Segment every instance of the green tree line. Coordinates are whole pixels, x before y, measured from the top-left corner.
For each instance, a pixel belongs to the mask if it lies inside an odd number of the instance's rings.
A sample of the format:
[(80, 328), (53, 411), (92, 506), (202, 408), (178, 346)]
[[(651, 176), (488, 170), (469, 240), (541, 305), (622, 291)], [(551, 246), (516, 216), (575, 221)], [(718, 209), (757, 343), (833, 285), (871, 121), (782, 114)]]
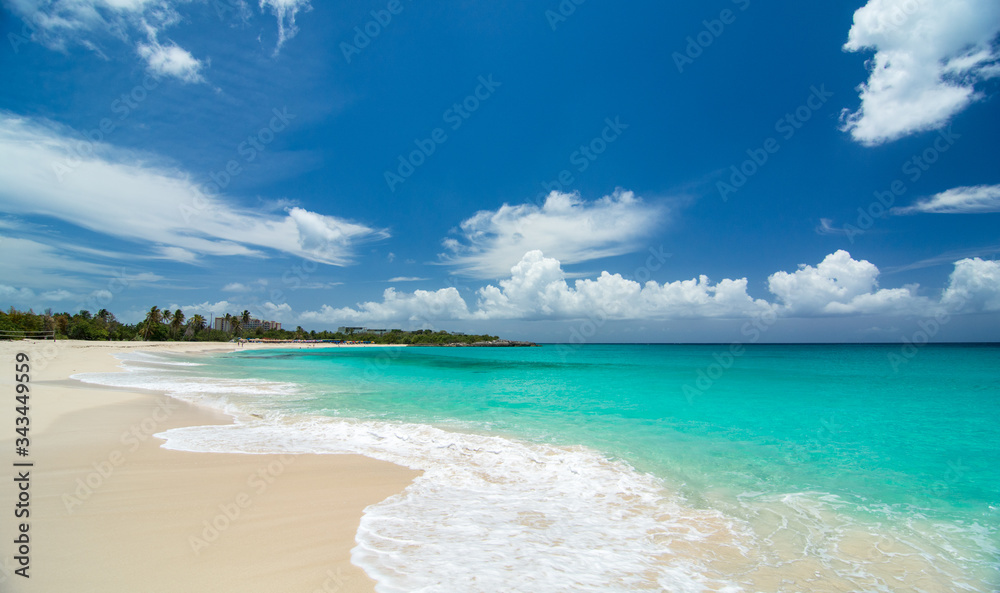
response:
[(132, 324), (121, 322), (105, 308), (94, 314), (84, 309), (73, 315), (67, 312), (55, 313), (50, 309), (38, 315), (31, 310), (19, 311), (12, 306), (6, 312), (0, 311), (0, 335), (10, 339), (20, 338), (24, 334), (35, 334), (39, 332), (53, 332), (57, 339), (133, 341), (181, 341), (224, 342), (239, 338), (254, 339), (363, 341), (382, 344), (444, 344), (458, 342), (467, 343), (496, 340), (496, 335), (456, 335), (446, 331), (420, 330), (409, 332), (397, 329), (381, 335), (366, 333), (345, 334), (338, 332), (306, 330), (299, 326), (294, 330), (246, 329), (251, 319), (249, 310), (235, 315), (227, 313), (223, 318), (229, 331), (223, 331), (208, 327), (206, 318), (198, 313), (187, 318), (181, 309), (171, 310), (155, 306), (151, 307), (142, 321)]

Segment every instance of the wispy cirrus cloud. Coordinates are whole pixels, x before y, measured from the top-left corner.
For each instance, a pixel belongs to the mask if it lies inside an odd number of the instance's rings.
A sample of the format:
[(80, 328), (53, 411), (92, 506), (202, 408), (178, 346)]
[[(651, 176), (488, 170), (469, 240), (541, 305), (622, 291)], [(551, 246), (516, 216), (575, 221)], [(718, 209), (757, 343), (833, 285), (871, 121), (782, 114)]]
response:
[(859, 86), (861, 105), (856, 111), (845, 110), (842, 114), (843, 128), (857, 141), (867, 145), (881, 144), (918, 132), (942, 127), (955, 115), (984, 96), (976, 88), (981, 81), (1000, 76), (1000, 52), (995, 42), (1000, 29), (1000, 5), (994, 0), (871, 0), (855, 12), (854, 22), (843, 50), (854, 52), (875, 50), (868, 81)]
[[(174, 78), (189, 83), (206, 82), (202, 72), (208, 60), (196, 58), (191, 51), (171, 41), (160, 44), (156, 36), (186, 21), (180, 12), (181, 7), (190, 2), (163, 0), (12, 0), (9, 4), (12, 10), (30, 26), (31, 39), (55, 50), (65, 51), (74, 46), (84, 47), (104, 57), (103, 47), (123, 43), (132, 45), (139, 56), (146, 62), (147, 68), (154, 75)], [(310, 0), (259, 0), (260, 13), (270, 12), (277, 21), (278, 38), (274, 53), (278, 54), (282, 46), (297, 34), (296, 15), (311, 10)], [(216, 3), (215, 10), (221, 14), (232, 11), (244, 22), (253, 16), (253, 12), (244, 1), (226, 0)], [(28, 39), (17, 39), (16, 43), (27, 43)], [(147, 41), (136, 41), (144, 37)]]
[(907, 207), (894, 208), (892, 212), (899, 215), (922, 213), (964, 214), (971, 213), (991, 213), (1000, 212), (1000, 185), (979, 185), (954, 188), (934, 195)]
[[(281, 252), (340, 267), (352, 263), (356, 244), (388, 237), (387, 231), (293, 206), (284, 208), (283, 212), (258, 211), (236, 205), (218, 196), (207, 195), (182, 171), (148, 154), (138, 154), (95, 142), (91, 156), (84, 156), (73, 150), (78, 140), (58, 126), (0, 112), (0, 201), (0, 209), (13, 214), (52, 217), (89, 230), (129, 240), (145, 247), (145, 255), (186, 263), (196, 263), (205, 256), (237, 256), (266, 257), (268, 251)], [(53, 165), (73, 162), (72, 172), (60, 175)], [(136, 208), (137, 195), (141, 196), (143, 208)]]
[(567, 264), (576, 263), (629, 253), (642, 248), (642, 242), (663, 222), (666, 212), (664, 206), (647, 203), (628, 191), (621, 190), (594, 201), (586, 201), (576, 194), (551, 192), (541, 206), (533, 204), (505, 205), (494, 211), (481, 211), (461, 223), (457, 236), (443, 241), (448, 252), (441, 255), (441, 262), (455, 267), (460, 274), (480, 278), (502, 278), (528, 251), (539, 250)]
[(286, 41), (294, 37), (299, 32), (296, 23), (296, 17), (299, 12), (312, 10), (309, 0), (260, 0), (260, 10), (269, 9), (277, 20), (278, 30), (278, 40), (274, 52), (276, 56)]
[(44, 243), (26, 238), (7, 236), (0, 241), (0, 283), (22, 285), (29, 283), (36, 290), (52, 290), (60, 288), (72, 289), (78, 291), (94, 287), (93, 278), (113, 278), (122, 274), (121, 268), (103, 263), (96, 262), (86, 254), (75, 253), (53, 242)]
[(0, 300), (8, 304), (31, 307), (55, 305), (73, 310), (85, 307), (92, 310), (111, 301), (113, 295), (108, 289), (121, 290), (160, 285), (164, 277), (134, 265), (109, 265), (106, 261), (124, 261), (112, 257), (106, 252), (57, 241), (42, 243), (29, 238), (0, 236)]

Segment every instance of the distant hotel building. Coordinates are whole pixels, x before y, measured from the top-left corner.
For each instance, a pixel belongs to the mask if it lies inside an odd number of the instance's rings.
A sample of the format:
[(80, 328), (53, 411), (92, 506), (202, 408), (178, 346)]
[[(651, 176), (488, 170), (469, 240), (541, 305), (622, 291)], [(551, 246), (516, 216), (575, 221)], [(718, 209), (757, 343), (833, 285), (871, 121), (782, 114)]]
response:
[(387, 333), (391, 330), (385, 329), (377, 329), (361, 327), (341, 326), (337, 328), (338, 333), (350, 335), (355, 333), (362, 334), (367, 334), (382, 335)]
[[(281, 329), (281, 323), (276, 321), (261, 320), (252, 317), (246, 324), (238, 320), (239, 327), (245, 331), (253, 331), (260, 329), (265, 331)], [(231, 329), (229, 324), (224, 317), (215, 318), (214, 329), (226, 332), (228, 333)]]

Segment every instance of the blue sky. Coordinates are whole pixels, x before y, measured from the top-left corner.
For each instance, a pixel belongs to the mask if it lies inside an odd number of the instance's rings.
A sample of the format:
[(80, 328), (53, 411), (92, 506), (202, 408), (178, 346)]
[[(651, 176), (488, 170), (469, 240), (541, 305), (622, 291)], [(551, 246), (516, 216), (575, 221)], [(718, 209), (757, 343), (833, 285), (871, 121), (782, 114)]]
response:
[(3, 3), (0, 116), (0, 305), (61, 310), (106, 308), (133, 322), (152, 304), (207, 315), (242, 311), (315, 330), (351, 325), (484, 331), (543, 341), (900, 341), (929, 333), (934, 340), (995, 340), (1000, 333), (1000, 169), (997, 165), (1000, 7), (993, 0), (893, 0), (812, 5), (734, 0), (694, 3), (509, 2), (430, 5), (405, 0), (322, 3), (297, 0), (159, 2), (155, 0), (8, 0)]

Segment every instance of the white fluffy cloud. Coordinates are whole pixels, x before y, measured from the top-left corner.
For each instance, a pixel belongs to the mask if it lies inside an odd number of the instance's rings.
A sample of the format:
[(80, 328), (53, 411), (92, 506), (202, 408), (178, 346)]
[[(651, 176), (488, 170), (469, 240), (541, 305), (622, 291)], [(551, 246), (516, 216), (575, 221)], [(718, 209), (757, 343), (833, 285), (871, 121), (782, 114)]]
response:
[(225, 285), (221, 290), (224, 292), (252, 292), (265, 289), (268, 284), (267, 279), (259, 279), (249, 284), (246, 284), (238, 282), (233, 282)]
[(742, 317), (765, 312), (769, 306), (766, 302), (752, 299), (746, 292), (747, 279), (725, 280), (713, 285), (705, 275), (695, 279), (662, 284), (650, 280), (645, 286), (616, 274), (603, 273), (595, 280), (577, 279), (572, 287), (567, 282), (558, 260), (546, 257), (538, 250), (524, 255), (521, 261), (511, 269), (511, 277), (500, 282), (500, 287), (489, 285), (479, 290), (479, 310), (473, 315), (477, 318), (574, 318), (596, 316), (617, 319), (712, 317)]
[(870, 314), (906, 314), (926, 312), (931, 304), (928, 299), (916, 296), (914, 287), (878, 290), (879, 269), (867, 260), (856, 261), (844, 249), (827, 256), (818, 266), (802, 265), (795, 273), (778, 272), (769, 276), (769, 289), (781, 302), (781, 313), (789, 315)]
[(250, 211), (206, 194), (183, 172), (149, 163), (151, 157), (116, 150), (104, 144), (84, 142), (55, 127), (0, 113), (0, 204), (0, 208), (9, 213), (51, 216), (88, 229), (143, 244), (159, 257), (187, 263), (196, 262), (201, 256), (264, 256), (261, 248), (276, 250), (330, 265), (344, 265), (350, 262), (357, 242), (388, 237), (388, 232), (296, 207), (286, 208), (284, 214)]
[(872, 145), (894, 140), (916, 132), (938, 128), (982, 95), (976, 91), (976, 83), (1000, 75), (1000, 56), (993, 42), (1000, 31), (1000, 4), (993, 0), (870, 0), (867, 4), (856, 11), (845, 49), (853, 52), (874, 50), (869, 79), (859, 87), (861, 104), (857, 112), (844, 111), (844, 130), (861, 143)]
[(929, 213), (983, 213), (1000, 212), (1000, 185), (980, 185), (976, 186), (954, 188), (937, 194), (907, 207), (893, 209), (893, 213), (898, 214)]
[(192, 56), (190, 52), (172, 43), (165, 46), (153, 39), (147, 44), (140, 44), (137, 48), (139, 55), (145, 59), (150, 72), (157, 76), (171, 76), (188, 83), (205, 82), (200, 72), (204, 64)]
[(20, 288), (8, 285), (0, 284), (0, 297), (7, 303), (14, 303), (18, 304), (25, 303), (32, 303), (36, 300), (36, 295), (31, 289), (22, 287)]
[(979, 258), (962, 259), (955, 263), (955, 268), (949, 279), (949, 283), (942, 297), (942, 304), (954, 311), (962, 311), (967, 310), (993, 312), (1000, 311), (1000, 262), (983, 260)]
[(1000, 263), (967, 258), (958, 262), (939, 302), (917, 294), (917, 286), (888, 289), (878, 288), (879, 269), (869, 261), (853, 259), (846, 250), (830, 254), (816, 266), (803, 265), (795, 272), (778, 272), (769, 276), (769, 289), (776, 299), (772, 302), (749, 296), (747, 279), (725, 279), (713, 284), (705, 275), (694, 279), (661, 283), (651, 281), (641, 284), (604, 271), (597, 279), (578, 279), (570, 286), (558, 260), (531, 250), (511, 269), (509, 278), (478, 290), (476, 309), (471, 311), (455, 288), (401, 294), (391, 287), (384, 293), (382, 301), (361, 303), (356, 308), (323, 306), (320, 310), (301, 314), (301, 320), (328, 324), (454, 320), (526, 319), (580, 319), (649, 320), (724, 318), (747, 318), (757, 316), (808, 317), (874, 315), (902, 316), (935, 315), (944, 312), (1000, 311)]
[(32, 30), (32, 39), (55, 49), (64, 50), (70, 45), (76, 43), (102, 54), (100, 45), (110, 39), (127, 41), (131, 37), (148, 36), (148, 43), (136, 43), (135, 50), (146, 62), (150, 72), (157, 76), (173, 76), (185, 82), (204, 82), (201, 71), (204, 64), (189, 52), (173, 43), (161, 46), (155, 39), (159, 32), (182, 21), (176, 9), (176, 3), (162, 0), (19, 0), (11, 5)]
[(482, 278), (496, 278), (505, 276), (527, 251), (540, 250), (563, 263), (569, 264), (628, 253), (640, 248), (640, 241), (655, 230), (663, 218), (663, 208), (646, 203), (631, 192), (618, 190), (613, 194), (592, 202), (583, 201), (579, 195), (551, 192), (541, 206), (526, 204), (512, 206), (505, 204), (495, 211), (481, 211), (460, 224), (460, 239), (447, 239), (444, 243), (449, 252), (442, 255), (442, 261), (456, 267), (461, 274)]

